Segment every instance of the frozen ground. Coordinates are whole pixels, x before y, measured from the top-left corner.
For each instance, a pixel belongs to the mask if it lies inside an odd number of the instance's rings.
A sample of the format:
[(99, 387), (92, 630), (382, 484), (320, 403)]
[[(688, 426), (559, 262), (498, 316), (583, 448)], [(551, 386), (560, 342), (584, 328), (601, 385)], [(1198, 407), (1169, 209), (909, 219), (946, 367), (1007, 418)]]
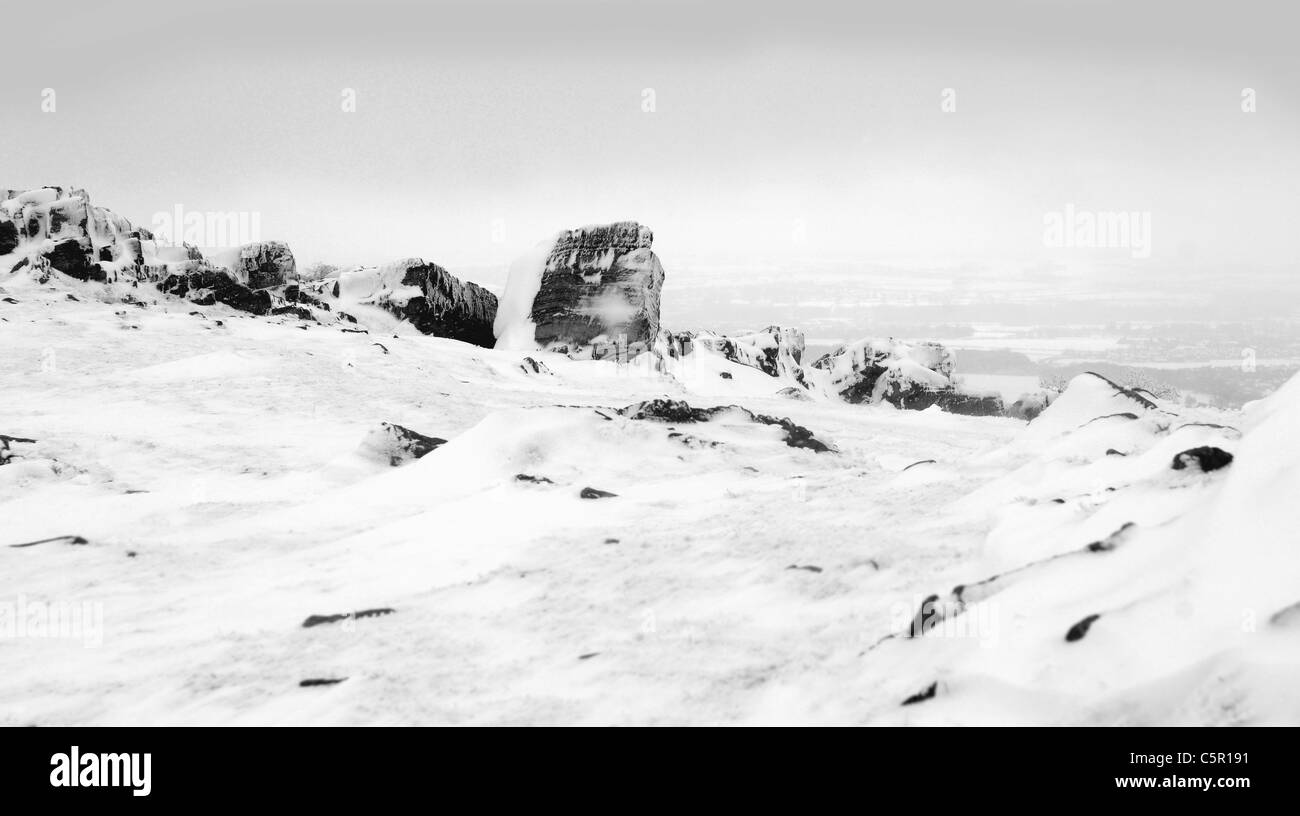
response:
[[(1083, 381), (1033, 424), (775, 397), (780, 381), (702, 353), (674, 363), (672, 374), (540, 354), (550, 374), (522, 369), (522, 354), (423, 337), (377, 313), (360, 314), (368, 335), (168, 300), (148, 309), (97, 300), (104, 287), (63, 281), (54, 289), (18, 275), (0, 282), (0, 434), (36, 439), (0, 470), (0, 604), (90, 607), (102, 613), (102, 631), (61, 638), (0, 637), (0, 724), (813, 723), (1300, 723), (1300, 503), (1300, 381), (1244, 415), (1174, 415)], [(610, 410), (658, 395), (789, 418), (837, 449), (829, 454), (786, 446), (777, 428), (727, 413), (707, 424), (625, 419)], [(360, 442), (383, 421), (451, 441), (402, 468), (367, 455)], [(1214, 473), (1169, 468), (1176, 453), (1203, 444), (1234, 451), (1236, 462)], [(905, 637), (922, 600), (936, 593), (945, 618), (919, 638)], [(303, 627), (308, 616), (392, 609), (391, 613)], [(1064, 636), (1088, 615), (1099, 615), (1079, 640)], [(86, 540), (12, 547), (63, 535)], [(618, 495), (583, 500), (586, 486)]]

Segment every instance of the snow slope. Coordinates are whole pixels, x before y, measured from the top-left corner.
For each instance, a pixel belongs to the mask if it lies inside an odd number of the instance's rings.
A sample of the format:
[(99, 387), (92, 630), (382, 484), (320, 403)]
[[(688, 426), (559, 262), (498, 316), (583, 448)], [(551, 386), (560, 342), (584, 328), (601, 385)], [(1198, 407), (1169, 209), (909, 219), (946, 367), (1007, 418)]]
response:
[[(161, 298), (144, 308), (99, 300), (103, 287), (57, 277), (46, 287), (18, 274), (0, 282), (0, 434), (21, 438), (0, 478), (0, 724), (807, 723), (1300, 723), (1300, 631), (1297, 503), (1300, 382), (1238, 416), (1178, 414), (1167, 405), (1131, 412), (1104, 384), (1080, 380), (1034, 423), (777, 396), (785, 382), (703, 351), (654, 365), (647, 355), (626, 366), (529, 351), (545, 368), (522, 366), (523, 352), (421, 336), (362, 310), (367, 333)], [(629, 419), (615, 409), (661, 395), (702, 407), (733, 404), (803, 425), (836, 452), (819, 453), (786, 445), (780, 429), (729, 411), (699, 424)], [(31, 637), (4, 630), (4, 604), (89, 605), (103, 614), (99, 637)], [(391, 468), (365, 444), (383, 421), (448, 441), (417, 461)], [(1216, 445), (1237, 457), (1223, 470), (1171, 469), (1176, 453)], [(915, 638), (909, 624), (928, 596), (939, 595), (946, 617)], [(1067, 642), (1065, 632), (1095, 613), (1084, 637)], [(310, 617), (383, 610), (304, 626)], [(585, 487), (617, 495), (583, 499)]]

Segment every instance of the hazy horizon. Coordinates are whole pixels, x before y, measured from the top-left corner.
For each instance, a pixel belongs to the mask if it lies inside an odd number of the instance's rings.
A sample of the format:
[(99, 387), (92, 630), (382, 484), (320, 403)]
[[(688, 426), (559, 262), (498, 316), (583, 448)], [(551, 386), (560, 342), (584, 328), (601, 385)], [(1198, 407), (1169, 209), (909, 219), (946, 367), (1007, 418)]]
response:
[[(1248, 276), (1252, 268), (1292, 267), (1300, 258), (1289, 236), (1300, 209), (1300, 108), (1293, 78), (1300, 63), (1289, 41), (1294, 16), (1282, 4), (1240, 3), (1216, 11), (1201, 3), (1024, 2), (911, 4), (906, 8), (670, 3), (642, 12), (632, 3), (567, 3), (561, 11), (517, 3), (237, 3), (204, 9), (159, 2), (130, 2), (80, 11), (47, 28), (36, 6), (11, 9), (10, 65), (31, 66), (0, 90), (8, 136), (0, 148), (0, 184), (84, 186), (94, 200), (145, 226), (159, 211), (256, 211), (263, 238), (286, 240), (302, 262), (375, 263), (415, 254), (454, 268), (498, 266), (559, 229), (630, 218), (651, 226), (671, 275), (673, 258), (819, 258), (923, 264), (1106, 264), (1129, 259), (1126, 250), (1068, 250), (1043, 246), (1044, 215), (1065, 208), (1150, 213), (1150, 269), (1211, 268)], [(1244, 88), (1254, 89), (1256, 112), (1242, 111)], [(56, 92), (55, 112), (41, 110), (46, 88)], [(355, 112), (342, 110), (346, 88), (355, 92)], [(948, 88), (956, 111), (941, 109)]]

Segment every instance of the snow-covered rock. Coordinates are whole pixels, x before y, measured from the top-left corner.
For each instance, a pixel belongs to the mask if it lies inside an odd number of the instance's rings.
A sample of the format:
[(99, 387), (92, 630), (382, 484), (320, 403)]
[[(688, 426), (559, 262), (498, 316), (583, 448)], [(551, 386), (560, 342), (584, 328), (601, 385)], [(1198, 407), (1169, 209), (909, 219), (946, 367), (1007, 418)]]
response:
[(498, 300), (493, 293), (471, 282), (462, 282), (442, 267), (419, 258), (407, 258), (373, 269), (354, 270), (339, 277), (340, 295), (378, 306), (409, 322), (424, 334), (454, 339), (491, 348), (495, 341), (493, 330)]
[(802, 360), (805, 347), (804, 334), (797, 329), (770, 326), (760, 331), (728, 336), (706, 331), (693, 331), (665, 333), (664, 342), (665, 352), (672, 357), (681, 357), (693, 353), (698, 348), (707, 349), (730, 361), (755, 368), (772, 377), (790, 379), (801, 385), (805, 382)]
[(390, 466), (395, 467), (417, 460), (443, 445), (447, 440), (422, 434), (400, 425), (384, 422), (366, 436), (361, 445), (363, 455), (384, 462)]
[(952, 353), (939, 343), (929, 342), (907, 343), (892, 339), (868, 338), (841, 346), (811, 363), (811, 367), (825, 373), (819, 378), (823, 386), (849, 403), (877, 403), (889, 397), (894, 404), (904, 403), (917, 390), (950, 388), (954, 365)]
[(226, 253), (215, 254), (212, 259), (215, 263), (228, 269), (236, 281), (254, 290), (271, 288), (287, 284), (297, 279), (296, 261), (288, 245), (279, 241), (260, 241), (244, 245)]
[[(509, 308), (494, 328), (502, 347), (527, 348), (527, 335), (531, 323), (533, 346), (583, 358), (631, 358), (651, 349), (659, 332), (659, 303), (664, 271), (652, 249), (652, 230), (633, 221), (568, 230), (559, 234), (544, 257), (534, 252), (513, 267), (503, 297)], [(532, 298), (526, 317), (522, 307)]]

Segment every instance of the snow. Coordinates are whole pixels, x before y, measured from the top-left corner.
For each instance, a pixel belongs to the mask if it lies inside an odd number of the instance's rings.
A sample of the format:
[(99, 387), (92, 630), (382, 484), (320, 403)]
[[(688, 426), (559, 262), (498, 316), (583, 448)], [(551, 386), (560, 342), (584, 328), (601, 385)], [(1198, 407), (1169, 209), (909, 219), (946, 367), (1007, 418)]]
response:
[[(144, 309), (99, 300), (107, 289), (57, 276), (45, 287), (20, 274), (0, 279), (13, 304), (0, 301), (0, 433), (32, 439), (0, 473), (0, 603), (95, 604), (104, 613), (101, 646), (75, 638), (5, 637), (6, 671), (0, 675), (0, 724), (811, 723), (916, 724), (1300, 724), (1298, 629), (1276, 614), (1299, 600), (1300, 379), (1242, 413), (1143, 406), (1095, 377), (1081, 376), (1033, 423), (776, 396), (786, 382), (704, 350), (659, 364), (647, 353), (625, 365), (530, 351), (552, 374), (525, 373), (508, 342), (490, 350), (407, 331), (378, 309), (355, 309), (369, 335), (164, 298)], [(784, 445), (779, 430), (727, 411), (705, 424), (626, 419), (611, 410), (661, 395), (702, 407), (734, 404), (801, 424), (839, 451), (820, 454)], [(394, 468), (364, 454), (365, 439), (384, 421), (450, 441), (415, 462)], [(925, 597), (971, 586), (964, 610), (920, 638), (899, 638)], [(1210, 444), (1234, 453), (1232, 466), (1207, 474), (1168, 467), (1178, 451)], [(381, 608), (394, 613), (303, 628), (307, 616)], [(344, 275), (342, 303), (374, 296), (373, 277)], [(2, 546), (67, 535), (84, 536), (86, 545)], [(1088, 615), (1100, 614), (1083, 640), (1066, 642), (1065, 631)], [(904, 707), (901, 701), (935, 683), (935, 698)], [(300, 688), (302, 679), (348, 678), (337, 685)], [(583, 500), (585, 486), (618, 494)]]
[(512, 262), (504, 290), (499, 300), (494, 325), (494, 333), (497, 339), (496, 348), (500, 349), (533, 351), (538, 348), (535, 338), (536, 325), (531, 318), (533, 303), (540, 288), (547, 261), (556, 239), (538, 243), (534, 248)]

